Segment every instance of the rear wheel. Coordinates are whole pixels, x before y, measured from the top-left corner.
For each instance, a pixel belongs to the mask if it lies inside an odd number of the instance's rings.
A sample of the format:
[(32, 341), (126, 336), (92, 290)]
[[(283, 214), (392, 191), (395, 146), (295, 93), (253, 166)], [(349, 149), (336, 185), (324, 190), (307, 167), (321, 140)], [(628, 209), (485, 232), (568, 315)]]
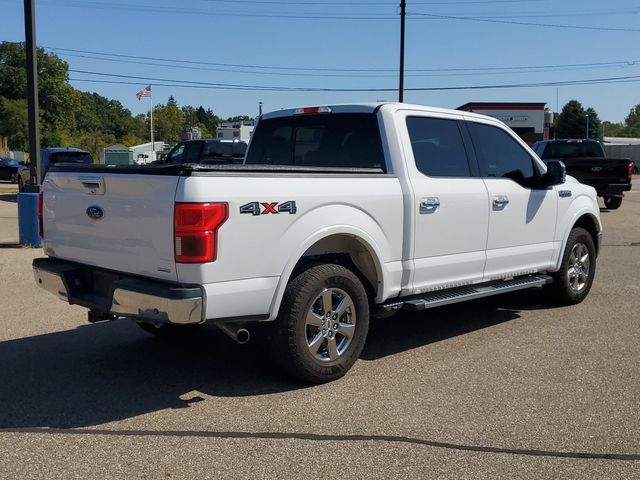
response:
[(605, 196), (604, 199), (604, 203), (606, 208), (609, 209), (618, 209), (621, 205), (623, 198), (624, 197), (615, 197)]
[(555, 301), (561, 304), (568, 305), (580, 303), (587, 297), (593, 282), (596, 269), (596, 263), (595, 244), (589, 232), (582, 228), (574, 228), (569, 235), (563, 256), (560, 270), (552, 275), (554, 282), (544, 287)]
[(278, 318), (273, 326), (270, 342), (271, 349), (276, 359), (285, 370), (293, 376), (304, 381), (315, 383), (325, 383), (342, 377), (353, 365), (361, 353), (366, 340), (369, 324), (369, 303), (366, 291), (359, 278), (350, 270), (340, 265), (332, 264), (325, 264), (312, 267), (299, 274), (287, 286)]

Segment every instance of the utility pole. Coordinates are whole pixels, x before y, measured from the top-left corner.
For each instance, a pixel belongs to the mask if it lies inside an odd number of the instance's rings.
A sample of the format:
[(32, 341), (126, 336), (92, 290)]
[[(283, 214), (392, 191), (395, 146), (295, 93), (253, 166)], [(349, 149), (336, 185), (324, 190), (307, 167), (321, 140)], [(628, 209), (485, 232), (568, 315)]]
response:
[(259, 116), (262, 116), (263, 112), (263, 102), (260, 101), (258, 105), (259, 107)]
[(405, 28), (406, 6), (406, 0), (401, 0), (400, 5), (401, 12), (400, 45), (400, 57), (399, 80), (399, 102), (403, 102), (404, 96), (404, 61), (405, 39)]
[(28, 191), (38, 192), (42, 181), (40, 167), (40, 143), (39, 120), (38, 84), (37, 69), (37, 51), (35, 29), (35, 9), (34, 0), (24, 0), (24, 10), (27, 70), (27, 90), (28, 112), (30, 185)]

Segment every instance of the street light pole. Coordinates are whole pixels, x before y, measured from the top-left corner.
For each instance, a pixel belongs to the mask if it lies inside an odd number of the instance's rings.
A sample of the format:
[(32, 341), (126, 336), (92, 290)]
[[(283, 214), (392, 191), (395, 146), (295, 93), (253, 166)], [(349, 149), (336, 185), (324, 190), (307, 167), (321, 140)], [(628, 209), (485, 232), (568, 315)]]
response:
[(587, 114), (585, 115), (587, 120), (586, 125), (586, 139), (589, 139), (589, 114)]
[(28, 112), (29, 148), (30, 190), (38, 192), (41, 184), (40, 157), (39, 107), (38, 94), (37, 59), (37, 50), (35, 30), (35, 9), (34, 0), (24, 0), (24, 10), (27, 69), (27, 90)]
[(404, 94), (404, 61), (405, 39), (405, 28), (406, 6), (406, 0), (401, 0), (400, 4), (401, 14), (400, 49), (399, 90), (399, 102), (403, 102)]

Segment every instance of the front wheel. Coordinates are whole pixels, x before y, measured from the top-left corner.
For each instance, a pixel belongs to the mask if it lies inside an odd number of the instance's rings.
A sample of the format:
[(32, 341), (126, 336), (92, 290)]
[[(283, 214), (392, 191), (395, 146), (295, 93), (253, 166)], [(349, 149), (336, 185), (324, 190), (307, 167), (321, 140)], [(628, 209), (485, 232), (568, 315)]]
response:
[(592, 286), (596, 270), (596, 254), (594, 241), (589, 232), (582, 228), (574, 228), (569, 235), (559, 271), (552, 274), (553, 282), (545, 287), (546, 292), (557, 302), (564, 305), (570, 305), (582, 302), (587, 296)]
[(604, 199), (604, 203), (606, 208), (609, 209), (618, 209), (621, 205), (623, 198), (624, 197), (615, 197), (605, 196)]
[(18, 188), (19, 192), (24, 192), (24, 186), (23, 182), (22, 177), (19, 177), (18, 180)]
[(369, 324), (369, 303), (366, 291), (360, 279), (349, 269), (337, 264), (325, 264), (312, 267), (297, 275), (287, 286), (278, 318), (273, 326), (270, 342), (274, 356), (284, 370), (301, 380), (313, 383), (325, 383), (342, 377), (355, 363), (362, 351), (366, 340)]
[(12, 175), (11, 173), (10, 182), (13, 183), (17, 183), (18, 181), (18, 175), (17, 173), (13, 173)]

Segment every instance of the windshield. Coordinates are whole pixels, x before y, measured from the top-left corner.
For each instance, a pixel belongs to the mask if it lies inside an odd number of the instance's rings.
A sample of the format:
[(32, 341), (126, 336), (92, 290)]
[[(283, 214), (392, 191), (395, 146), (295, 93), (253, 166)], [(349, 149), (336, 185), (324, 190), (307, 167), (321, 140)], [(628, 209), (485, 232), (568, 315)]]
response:
[(374, 114), (352, 113), (303, 115), (269, 119), (259, 122), (247, 155), (246, 164), (280, 165), (295, 166), (325, 167), (379, 168), (385, 170), (385, 165), (377, 119)]
[(543, 158), (571, 158), (588, 157), (603, 158), (604, 154), (601, 145), (597, 142), (554, 142), (549, 143), (543, 154)]
[(50, 164), (66, 163), (87, 164), (92, 164), (93, 160), (92, 156), (86, 152), (55, 152), (50, 155)]

